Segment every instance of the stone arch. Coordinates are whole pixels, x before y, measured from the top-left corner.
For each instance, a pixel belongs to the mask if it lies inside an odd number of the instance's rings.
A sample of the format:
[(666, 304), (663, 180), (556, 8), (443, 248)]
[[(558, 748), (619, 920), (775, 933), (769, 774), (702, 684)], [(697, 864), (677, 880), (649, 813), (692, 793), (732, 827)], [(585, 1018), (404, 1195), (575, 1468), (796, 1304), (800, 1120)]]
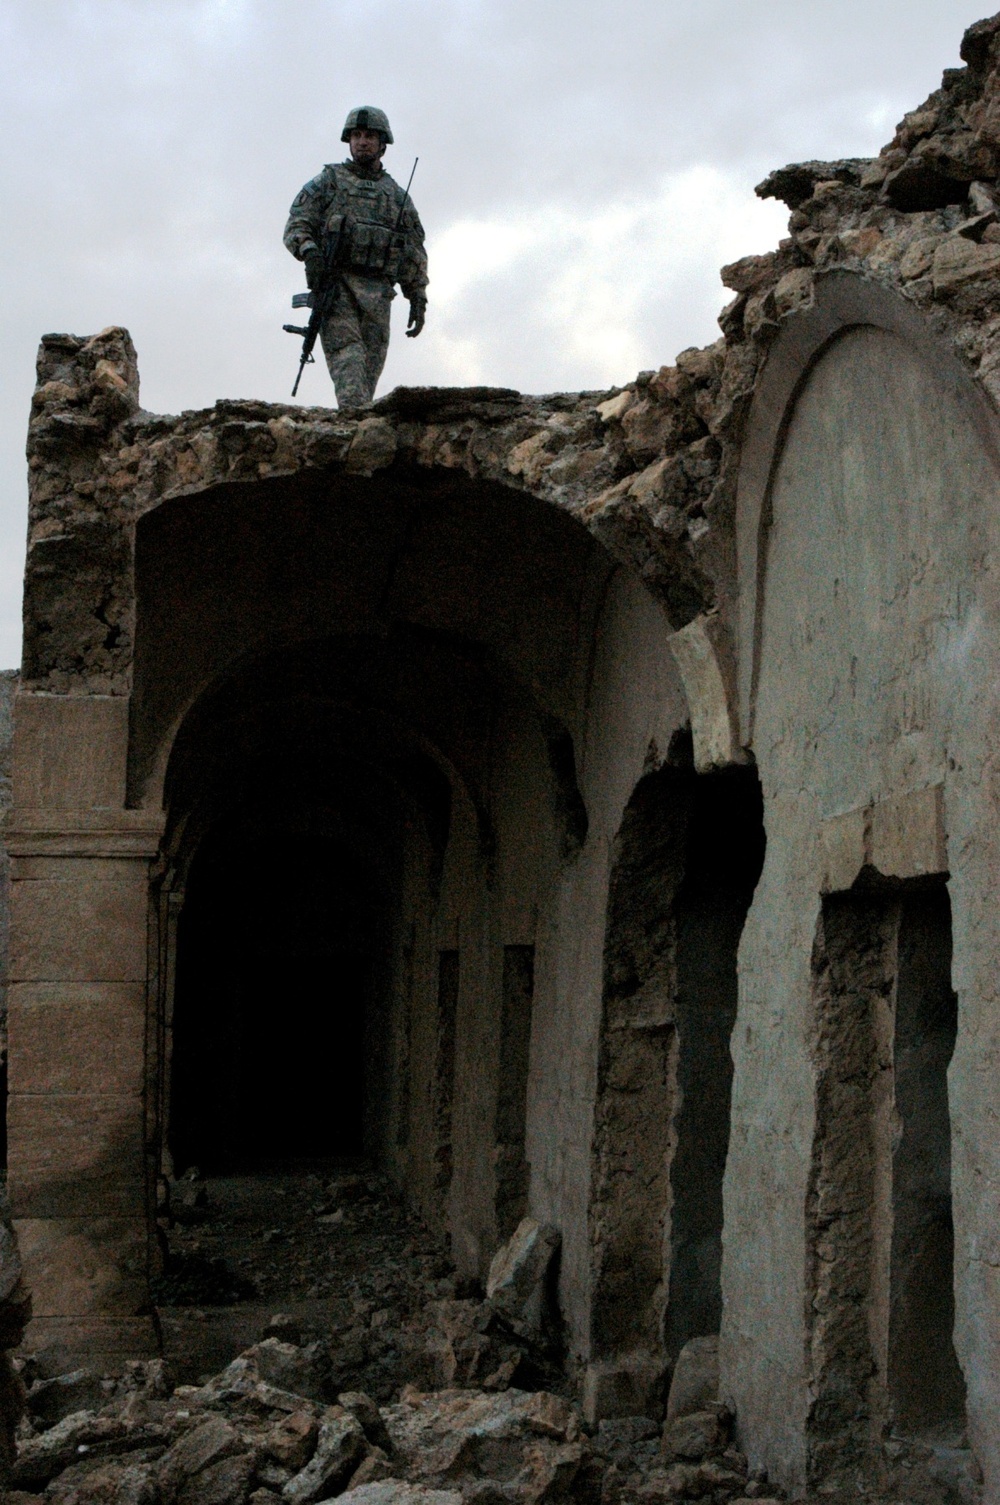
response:
[(275, 643), (359, 633), (383, 637), (397, 621), (424, 633), (446, 632), (478, 642), (528, 685), (542, 709), (573, 732), (568, 709), (580, 691), (575, 639), (590, 632), (614, 563), (600, 544), (565, 511), (521, 492), (446, 471), (370, 477), (306, 469), (294, 475), (173, 495), (138, 519), (135, 549), (136, 618), (128, 782), (130, 804), (157, 807), (167, 760), (179, 724), (203, 688), (243, 656)]
[(971, 424), (981, 444), (999, 467), (1000, 454), (995, 415), (985, 394), (974, 385), (958, 359), (908, 301), (873, 281), (836, 269), (816, 277), (813, 303), (788, 317), (769, 354), (754, 393), (739, 459), (736, 518), (739, 610), (739, 712), (745, 746), (753, 743), (755, 693), (759, 674), (764, 603), (768, 587), (767, 543), (771, 520), (772, 491), (795, 406), (812, 370), (835, 342), (856, 329), (879, 329), (901, 341), (932, 374), (945, 400), (955, 403)]
[[(991, 564), (1000, 522), (1000, 454), (995, 413), (946, 341), (904, 298), (853, 273), (832, 272), (817, 279), (815, 302), (784, 322), (758, 383), (745, 434), (738, 493), (741, 735), (752, 748), (764, 791), (768, 845), (765, 867), (741, 944), (732, 1141), (725, 1187), (723, 1387), (740, 1412), (759, 1461), (790, 1484), (846, 1464), (835, 1448), (818, 1463), (812, 1437), (814, 1393), (808, 1334), (824, 1317), (805, 1278), (817, 1225), (810, 1218), (810, 1165), (820, 1139), (811, 962), (826, 892), (848, 887), (875, 852), (881, 873), (908, 880), (946, 873), (958, 1033), (947, 1080), (955, 1243), (954, 1282), (956, 1349), (968, 1389), (969, 1430), (987, 1475), (994, 1446), (986, 1419), (996, 1404), (982, 1337), (988, 1297), (975, 1259), (981, 1178), (995, 1159), (975, 1070), (994, 1050), (991, 965), (998, 938), (980, 897), (997, 860), (995, 811), (981, 784), (997, 735), (996, 678), (1000, 637), (997, 584)], [(859, 1472), (885, 1465), (869, 1432)]]
[[(427, 1214), (448, 1229), (461, 1270), (480, 1278), (497, 1241), (527, 1209), (552, 1217), (563, 1191), (538, 1174), (537, 1130), (552, 1147), (561, 1133), (543, 1079), (567, 1072), (555, 1037), (565, 959), (580, 942), (580, 921), (559, 896), (585, 870), (603, 912), (605, 874), (601, 841), (587, 836), (593, 818), (618, 825), (620, 790), (632, 784), (652, 741), (665, 746), (687, 717), (667, 620), (646, 589), (575, 519), (547, 502), (453, 473), (412, 474), (386, 476), (312, 471), (170, 497), (139, 519), (136, 536), (136, 651), (130, 718), (128, 797), (133, 805), (167, 811), (158, 906), (161, 936), (176, 928), (195, 852), (258, 779), (240, 768), (264, 769), (278, 791), (280, 759), (265, 750), (297, 735), (346, 767), (378, 769), (382, 807), (397, 834), (385, 845), (392, 956), (382, 960), (386, 996), (380, 1120), (367, 1140)], [(400, 775), (401, 764), (422, 758), (446, 789), (451, 821), (428, 813), (425, 787)], [(175, 969), (166, 955), (161, 971), (161, 1019), (173, 1018), (168, 995)], [(582, 1040), (567, 1065), (584, 1081), (591, 1047)], [(586, 1239), (585, 1223), (567, 1230), (567, 1246)], [(168, 1140), (169, 1089), (163, 1088), (161, 1110)]]
[[(87, 466), (99, 477), (57, 535), (40, 512), (26, 581), (27, 673), (21, 716), (21, 854), (43, 854), (51, 887), (22, 887), (46, 925), (60, 904), (79, 907), (88, 920), (23, 983), (56, 1012), (87, 1003), (96, 1024), (126, 1042), (115, 1092), (79, 1093), (80, 1126), (64, 1184), (26, 1160), (20, 1127), (14, 1179), (20, 1216), (34, 1219), (38, 1258), (69, 1261), (105, 1215), (93, 1260), (101, 1275), (81, 1312), (42, 1309), (39, 1320), (85, 1346), (92, 1316), (108, 1356), (154, 1340), (141, 1259), (153, 1215), (154, 1148), (168, 1101), (164, 1067), (178, 928), (187, 890), (199, 886), (198, 853), (268, 787), (269, 755), (315, 737), (340, 779), (341, 805), (322, 828), (356, 851), (367, 812), (343, 807), (383, 807), (391, 837), (380, 848), (393, 875), (386, 1102), (379, 1150), (417, 1203), (448, 1233), (462, 1275), (482, 1277), (500, 1234), (525, 1209), (563, 1230), (560, 1292), (571, 1350), (586, 1359), (589, 1288), (587, 1202), (609, 853), (632, 787), (692, 717), (670, 638), (712, 601), (687, 542), (666, 537), (640, 504), (603, 504), (622, 460), (583, 397), (570, 407), (503, 394), (402, 394), (369, 420), (235, 402), (172, 420), (139, 413), (128, 338), (111, 332), (131, 374), (109, 419), (86, 428), (87, 455), (70, 454), (80, 430), (56, 423), (49, 448), (74, 479)], [(60, 1104), (19, 1089), (14, 1107), (53, 1135)], [(283, 839), (314, 810), (311, 793), (289, 814)], [(104, 1083), (97, 1049), (75, 1080)], [(49, 354), (71, 361), (81, 342), (61, 341)], [(545, 461), (518, 468), (524, 442)], [(226, 791), (226, 757), (242, 771)]]

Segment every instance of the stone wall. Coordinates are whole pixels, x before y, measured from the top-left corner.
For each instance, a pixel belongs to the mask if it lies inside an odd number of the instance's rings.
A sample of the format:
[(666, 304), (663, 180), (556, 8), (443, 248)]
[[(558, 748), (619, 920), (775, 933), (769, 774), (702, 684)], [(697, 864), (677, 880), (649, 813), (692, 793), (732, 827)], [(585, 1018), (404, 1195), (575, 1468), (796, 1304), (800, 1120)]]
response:
[[(968, 31), (963, 60), (875, 160), (790, 165), (760, 185), (793, 211), (777, 250), (727, 266), (721, 340), (612, 391), (529, 397), (501, 389), (395, 391), (362, 416), (237, 400), (170, 418), (141, 411), (135, 354), (126, 331), (44, 337), (29, 437), (31, 504), (10, 842), (16, 895), (12, 956), (12, 1195), (38, 1297), (33, 1337), (111, 1359), (144, 1342), (145, 1240), (154, 1178), (170, 1170), (175, 1053), (185, 1051), (184, 905), (191, 920), (211, 841), (230, 842), (218, 871), (261, 873), (299, 839), (325, 842), (341, 886), (380, 895), (368, 926), (343, 902), (337, 946), (352, 932), (376, 979), (362, 1065), (377, 1086), (365, 1111), (365, 1143), (449, 1239), (464, 1277), (482, 1277), (497, 1242), (523, 1207), (561, 1230), (560, 1299), (570, 1359), (592, 1416), (655, 1407), (680, 1343), (721, 1322), (721, 1383), (751, 1462), (788, 1487), (877, 1484), (899, 1454), (1000, 1491), (996, 1103), (996, 780), (1000, 519), (1000, 16)], [(276, 917), (260, 880), (239, 901)]]
[[(2, 829), (0, 829), (0, 1058), (6, 1070), (7, 1042), (7, 993), (9, 958), (10, 903), (10, 884), (9, 861), (2, 839)], [(12, 794), (11, 780), (13, 731), (13, 703), (18, 681), (17, 671), (0, 671), (0, 813), (10, 809)]]

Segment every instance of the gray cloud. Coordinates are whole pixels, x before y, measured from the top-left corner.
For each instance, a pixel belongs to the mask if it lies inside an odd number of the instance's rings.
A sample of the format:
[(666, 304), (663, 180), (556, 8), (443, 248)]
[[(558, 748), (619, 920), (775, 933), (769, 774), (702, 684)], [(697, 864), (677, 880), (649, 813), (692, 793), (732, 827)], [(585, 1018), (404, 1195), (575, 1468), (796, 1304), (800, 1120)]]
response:
[[(720, 261), (775, 243), (784, 212), (753, 200), (752, 184), (788, 159), (875, 153), (899, 117), (935, 87), (980, 6), (949, 0), (743, 0), (370, 0), (366, 6), (328, 0), (5, 0), (0, 15), (3, 80), (0, 145), (5, 205), (0, 251), (5, 278), (0, 426), (0, 664), (17, 662), (24, 523), (23, 441), (38, 336), (50, 328), (89, 333), (112, 322), (128, 325), (139, 349), (145, 406), (163, 411), (205, 405), (222, 395), (286, 400), (295, 363), (295, 344), (279, 330), (300, 277), (279, 242), (288, 202), (324, 160), (339, 158), (339, 125), (348, 106), (365, 100), (388, 108), (397, 135), (389, 170), (404, 178), (416, 151), (422, 156), (414, 191), (432, 246), (431, 321), (419, 342), (395, 340), (383, 384), (483, 380), (535, 390), (611, 384), (716, 336)], [(330, 400), (328, 380), (319, 368), (308, 373), (305, 400)]]

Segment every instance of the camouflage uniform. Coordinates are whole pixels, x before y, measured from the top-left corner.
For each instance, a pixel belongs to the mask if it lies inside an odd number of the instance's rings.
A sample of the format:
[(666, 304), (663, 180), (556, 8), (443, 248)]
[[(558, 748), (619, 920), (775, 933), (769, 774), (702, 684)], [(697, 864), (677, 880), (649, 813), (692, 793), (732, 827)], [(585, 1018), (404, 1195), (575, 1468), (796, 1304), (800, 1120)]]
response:
[[(284, 234), (284, 246), (299, 260), (323, 247), (326, 234), (340, 232), (337, 260), (339, 295), (334, 312), (323, 322), (321, 341), (339, 406), (358, 406), (371, 401), (386, 359), (389, 337), (391, 303), (397, 281), (408, 300), (424, 300), (428, 280), (423, 228), (409, 198), (404, 202), (404, 191), (381, 166), (369, 168), (350, 161), (328, 165), (300, 191), (293, 203)], [(398, 236), (393, 234), (403, 208)]]

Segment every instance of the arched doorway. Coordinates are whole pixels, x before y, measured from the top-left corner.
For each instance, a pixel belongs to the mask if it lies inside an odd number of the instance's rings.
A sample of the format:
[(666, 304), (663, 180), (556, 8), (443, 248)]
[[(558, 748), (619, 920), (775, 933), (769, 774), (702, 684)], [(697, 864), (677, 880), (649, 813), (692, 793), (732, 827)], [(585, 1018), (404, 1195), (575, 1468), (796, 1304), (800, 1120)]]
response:
[[(562, 1298), (570, 1344), (587, 1361), (588, 1147), (609, 845), (651, 747), (665, 747), (689, 718), (662, 608), (576, 521), (535, 500), (456, 478), (347, 479), (308, 475), (176, 498), (140, 523), (135, 557), (139, 606), (129, 768), (131, 798), (164, 802), (167, 814), (159, 887), (160, 1136), (174, 1163), (308, 1158), (360, 1145), (448, 1240), (462, 1276), (483, 1278), (496, 1247), (526, 1211), (564, 1230)], [(300, 1062), (317, 1040), (316, 1009), (340, 1014), (365, 991), (353, 1041), (335, 1040), (356, 1063), (354, 1104), (337, 1134), (281, 1088), (251, 1132), (240, 1132), (265, 1075), (307, 1081), (307, 1098), (332, 1091), (320, 1065)], [(320, 996), (338, 967), (341, 1003)], [(268, 1022), (290, 1033), (271, 1049)]]

